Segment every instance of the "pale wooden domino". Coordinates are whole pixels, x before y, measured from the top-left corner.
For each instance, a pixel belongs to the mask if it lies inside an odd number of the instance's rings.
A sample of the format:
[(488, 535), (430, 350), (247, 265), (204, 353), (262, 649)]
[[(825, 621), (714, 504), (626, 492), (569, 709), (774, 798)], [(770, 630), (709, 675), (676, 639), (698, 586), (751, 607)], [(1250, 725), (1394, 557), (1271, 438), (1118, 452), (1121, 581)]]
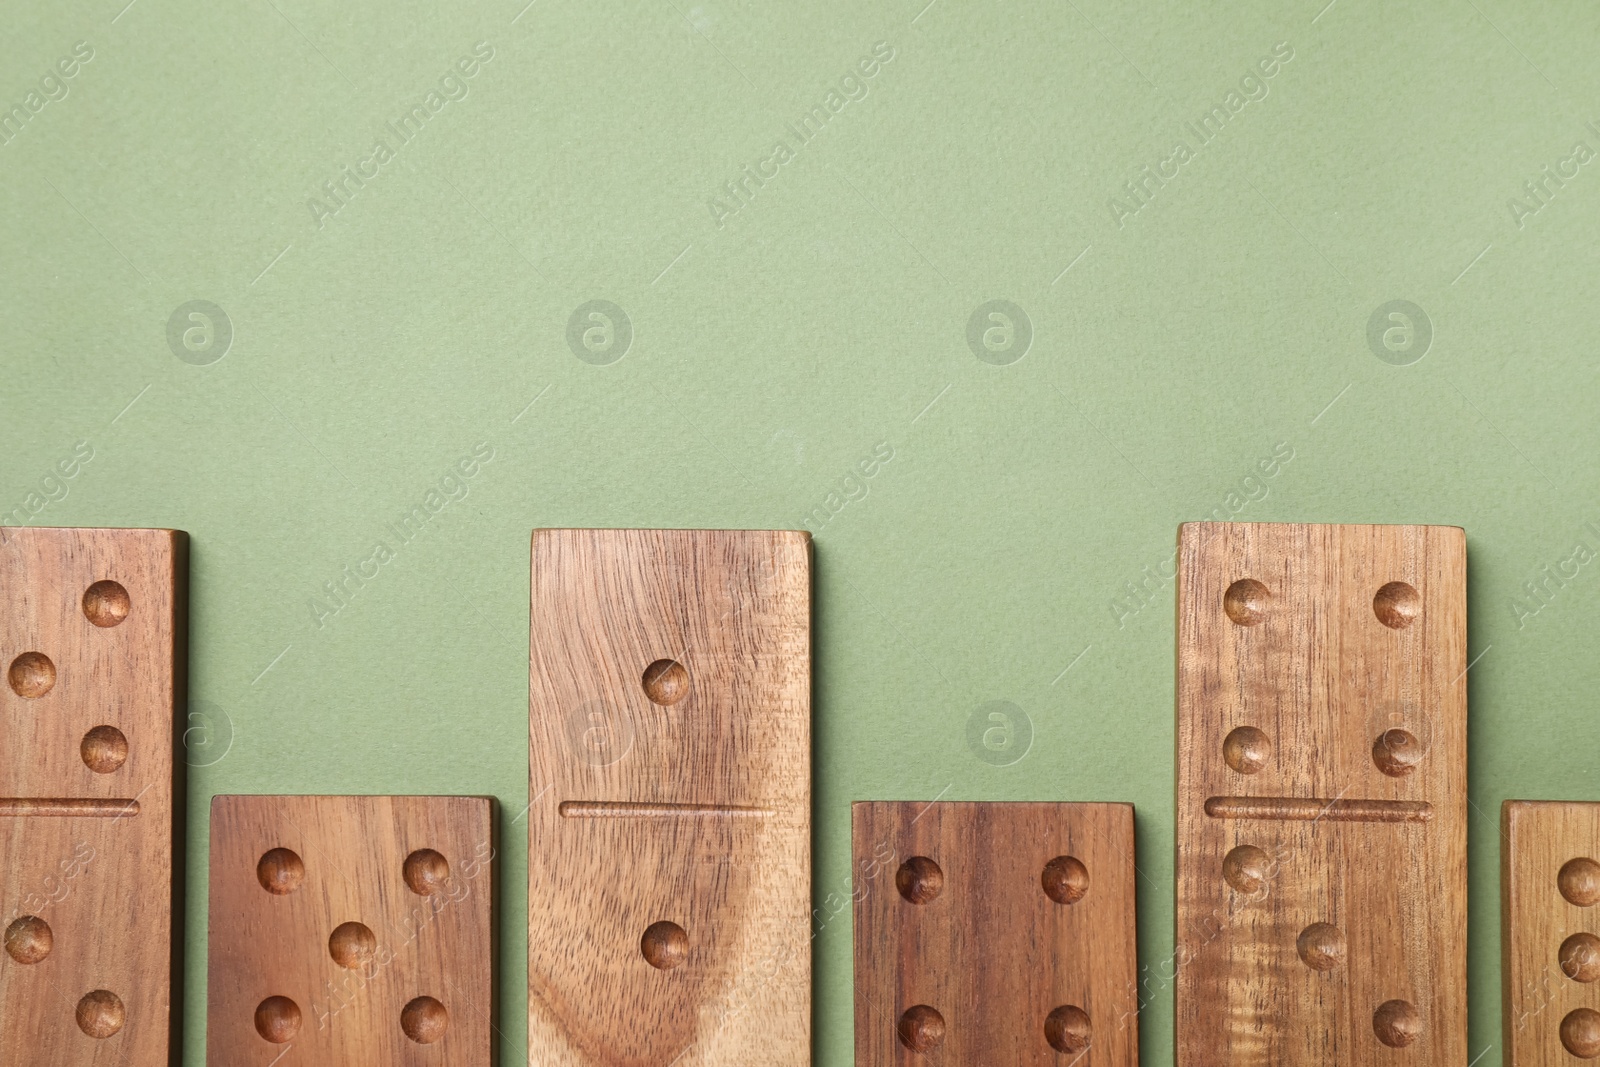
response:
[(1600, 889), (1600, 802), (1544, 802), (1507, 800), (1502, 807), (1502, 924), (1504, 1014), (1502, 1040), (1505, 1067), (1565, 1067), (1600, 1057)]
[(806, 1067), (810, 1066), (810, 541), (804, 532), (536, 530), (532, 544), (529, 862), (529, 1057), (543, 1067), (603, 1067), (670, 1063), (678, 1067)]
[(79, 1067), (166, 1067), (177, 1049), (174, 1033), (180, 1010), (173, 930), (174, 887), (181, 884), (181, 762), (174, 762), (175, 716), (184, 699), (184, 621), (186, 613), (187, 536), (171, 530), (10, 528), (0, 531), (0, 664), (7, 674), (0, 693), (0, 912), (5, 952), (0, 954), (0, 1063)]
[(1133, 807), (1127, 804), (1069, 803), (857, 802), (853, 808), (856, 1067), (1001, 1065), (1008, 1067), (1136, 1067), (1138, 1063), (1138, 1008)]
[(1466, 562), (1464, 533), (1456, 527), (1190, 523), (1179, 537), (1177, 676), (1178, 761), (1176, 1014), (1179, 1067), (1357, 1067), (1400, 1064), (1458, 1067), (1466, 1063)]
[(486, 1067), (495, 1062), (498, 1041), (493, 994), (495, 846), (492, 799), (466, 796), (220, 796), (212, 799), (210, 831), (207, 1060), (211, 1067), (342, 1067), (375, 1063), (390, 1067)]

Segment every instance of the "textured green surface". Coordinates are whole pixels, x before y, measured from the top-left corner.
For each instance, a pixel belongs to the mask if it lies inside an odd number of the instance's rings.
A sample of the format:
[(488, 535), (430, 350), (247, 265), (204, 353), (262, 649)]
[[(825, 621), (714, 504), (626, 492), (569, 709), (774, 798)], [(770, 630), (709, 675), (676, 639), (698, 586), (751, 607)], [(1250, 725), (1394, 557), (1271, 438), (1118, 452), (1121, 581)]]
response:
[[(811, 527), (816, 535), (816, 897), (825, 917), (848, 897), (851, 798), (1117, 799), (1138, 804), (1145, 1063), (1171, 1061), (1173, 585), (1162, 576), (1181, 519), (1450, 523), (1468, 529), (1471, 559), (1471, 1051), (1498, 1045), (1497, 811), (1503, 797), (1596, 798), (1600, 516), (1595, 348), (1600, 166), (1575, 162), (1600, 146), (1600, 6), (1574, 2), (1121, 4), (1115, 3), (570, 3), (418, 4), (105, 0), (0, 11), (0, 103), (17, 105), (82, 40), (94, 54), (0, 149), (0, 523), (175, 526), (193, 534), (192, 690), (214, 739), (193, 757), (186, 1061), (203, 1062), (207, 801), (217, 791), (473, 792), (499, 796), (505, 836), (502, 1014), (507, 1063), (523, 1049), (528, 531), (537, 525)], [(850, 932), (845, 912), (823, 922), (815, 942), (817, 1063), (850, 1063)], [(1033, 335), (1024, 358), (1003, 366), (974, 357), (967, 320), (995, 298), (1023, 308)], [(231, 322), (231, 349), (208, 366), (175, 358), (168, 318), (193, 299), (214, 302)], [(1031, 749), (1002, 767), (968, 745), (969, 716), (990, 701), (1011, 701), (1031, 723)], [(632, 322), (628, 352), (607, 366), (567, 340), (569, 315), (589, 300), (613, 301)], [(1397, 321), (1383, 360), (1368, 343), (1368, 318), (1391, 300), (1414, 301), (1432, 324), (1425, 359)], [(476, 46), (493, 57), (445, 85), (423, 130), (403, 144), (390, 128)], [(372, 558), (378, 541), (395, 550), (343, 608), (313, 609), (323, 585)], [(404, 544), (389, 527), (441, 486), (454, 498)], [(804, 144), (788, 127), (838, 87), (840, 112)], [(1233, 91), (1240, 109), (1207, 144), (1188, 127)], [(320, 190), (349, 168), (377, 167), (340, 205)], [(1577, 173), (1535, 201), (1523, 186), (1548, 167)], [(493, 456), (461, 485), (444, 479), (481, 442)], [(85, 440), (94, 458), (66, 482), (47, 476)], [(892, 59), (842, 82), (875, 45)], [(1265, 58), (1272, 78), (1240, 82)]]

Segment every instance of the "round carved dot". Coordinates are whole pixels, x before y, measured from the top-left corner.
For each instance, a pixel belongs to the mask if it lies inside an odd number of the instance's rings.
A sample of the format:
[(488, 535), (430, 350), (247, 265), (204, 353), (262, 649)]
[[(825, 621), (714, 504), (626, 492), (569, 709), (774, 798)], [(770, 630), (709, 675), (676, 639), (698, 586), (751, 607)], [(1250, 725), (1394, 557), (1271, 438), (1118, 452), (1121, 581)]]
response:
[(1264, 621), (1271, 596), (1270, 590), (1262, 583), (1253, 579), (1241, 579), (1232, 583), (1224, 594), (1224, 610), (1228, 617), (1239, 626), (1254, 626)]
[(1074, 904), (1085, 896), (1089, 888), (1089, 875), (1083, 863), (1074, 856), (1058, 856), (1050, 861), (1044, 868), (1041, 879), (1043, 889), (1047, 896), (1058, 904), (1067, 905)]
[(364, 965), (374, 957), (377, 945), (375, 935), (366, 925), (354, 921), (341, 924), (332, 933), (329, 940), (330, 957), (340, 966), (347, 969), (355, 969)]
[(421, 1044), (433, 1044), (443, 1037), (448, 1026), (448, 1013), (442, 1003), (430, 996), (419, 996), (406, 1004), (402, 1012), (401, 1021), (402, 1030), (411, 1041)]
[(302, 1018), (300, 1007), (292, 999), (282, 996), (272, 996), (262, 1001), (254, 1012), (254, 1025), (259, 1035), (267, 1041), (276, 1044), (283, 1044), (292, 1040), (301, 1028)]
[(901, 896), (910, 903), (919, 905), (926, 904), (939, 896), (945, 881), (941, 868), (935, 861), (925, 856), (913, 856), (902, 863), (896, 873), (895, 884)]
[(1379, 589), (1373, 600), (1373, 608), (1379, 622), (1392, 629), (1402, 629), (1412, 624), (1421, 612), (1421, 598), (1415, 588), (1404, 582), (1395, 581), (1386, 584)]
[(1073, 1005), (1064, 1005), (1056, 1008), (1048, 1015), (1045, 1024), (1045, 1036), (1051, 1047), (1062, 1053), (1078, 1053), (1088, 1048), (1092, 1038), (1092, 1029), (1089, 1017), (1081, 1008)]
[(1562, 1045), (1574, 1056), (1583, 1059), (1592, 1059), (1600, 1055), (1600, 1013), (1590, 1008), (1579, 1008), (1565, 1015), (1559, 1029)]
[(8, 678), (12, 690), (24, 698), (35, 699), (42, 697), (52, 689), (56, 682), (56, 670), (51, 660), (41, 652), (26, 652), (16, 658), (9, 667)]
[(1310, 925), (1303, 930), (1297, 940), (1297, 953), (1306, 966), (1315, 971), (1329, 971), (1343, 963), (1345, 948), (1343, 936), (1337, 927), (1329, 923), (1319, 922)]
[(1271, 744), (1266, 734), (1258, 728), (1250, 726), (1242, 726), (1234, 729), (1224, 738), (1223, 749), (1224, 760), (1234, 771), (1244, 774), (1255, 774), (1264, 767), (1271, 755)]
[(298, 889), (304, 880), (305, 872), (304, 862), (293, 850), (279, 847), (266, 852), (258, 862), (256, 872), (259, 883), (268, 892), (274, 895), (286, 895)]
[(1600, 864), (1591, 858), (1581, 857), (1570, 860), (1563, 865), (1558, 874), (1558, 887), (1561, 894), (1568, 902), (1581, 907), (1589, 907), (1600, 901)]
[(689, 691), (689, 676), (687, 670), (675, 660), (663, 659), (652, 662), (645, 670), (642, 679), (643, 688), (649, 700), (658, 705), (669, 706), (682, 700)]
[(450, 866), (445, 857), (435, 850), (426, 848), (411, 852), (404, 863), (403, 870), (404, 880), (412, 892), (418, 895), (427, 896), (443, 892), (450, 874)]
[(1374, 1014), (1373, 1023), (1374, 1031), (1380, 1043), (1393, 1048), (1403, 1048), (1415, 1042), (1422, 1032), (1422, 1020), (1416, 1008), (1405, 1000), (1391, 1000), (1381, 1004)]
[(131, 609), (131, 600), (126, 590), (120, 583), (110, 580), (102, 580), (94, 583), (84, 593), (82, 604), (84, 614), (93, 625), (103, 628), (115, 627), (126, 619)]
[(125, 736), (119, 729), (109, 725), (100, 725), (90, 730), (83, 738), (80, 747), (81, 758), (87, 767), (98, 774), (109, 774), (122, 767), (128, 756), (129, 747)]
[(1372, 747), (1372, 758), (1379, 771), (1391, 777), (1404, 777), (1412, 773), (1420, 763), (1424, 755), (1424, 748), (1417, 738), (1409, 731), (1399, 728), (1392, 728), (1385, 731), (1376, 738)]
[(1253, 896), (1265, 890), (1270, 877), (1271, 860), (1261, 848), (1251, 845), (1240, 845), (1227, 852), (1223, 862), (1223, 874), (1227, 883), (1238, 892)]
[(53, 946), (53, 933), (47, 922), (35, 916), (23, 916), (13, 921), (6, 929), (4, 936), (5, 950), (11, 958), (24, 965), (38, 964), (49, 955)]
[(906, 1047), (916, 1052), (927, 1052), (941, 1044), (945, 1036), (945, 1023), (941, 1014), (929, 1005), (915, 1005), (905, 1011), (898, 1020), (897, 1029), (900, 1041)]
[(81, 1031), (90, 1037), (98, 1039), (109, 1038), (121, 1030), (126, 1020), (126, 1012), (123, 1003), (115, 993), (107, 990), (95, 990), (81, 998), (76, 1009), (76, 1021)]
[(686, 961), (689, 948), (687, 934), (681, 926), (669, 921), (658, 921), (647, 928), (641, 939), (641, 951), (648, 964), (663, 971), (674, 968)]
[(1600, 979), (1600, 938), (1584, 931), (1570, 936), (1563, 941), (1559, 950), (1559, 960), (1562, 971), (1571, 979), (1586, 984)]

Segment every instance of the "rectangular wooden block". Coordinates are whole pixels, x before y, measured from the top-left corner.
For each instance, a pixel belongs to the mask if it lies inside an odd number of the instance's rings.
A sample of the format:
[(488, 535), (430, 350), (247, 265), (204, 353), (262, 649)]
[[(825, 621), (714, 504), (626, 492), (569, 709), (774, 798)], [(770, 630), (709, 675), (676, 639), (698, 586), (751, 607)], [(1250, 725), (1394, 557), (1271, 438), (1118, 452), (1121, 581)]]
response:
[(806, 1067), (810, 1066), (810, 540), (805, 533), (748, 531), (578, 530), (538, 530), (533, 535), (530, 662), (529, 1056), (542, 1067), (713, 1067)]
[(348, 1067), (359, 1063), (396, 1067), (488, 1067), (496, 1061), (494, 974), (494, 835), (492, 798), (464, 796), (218, 796), (211, 807), (207, 1054), (210, 1067)]
[(1178, 770), (1176, 1011), (1179, 1067), (1426, 1065), (1458, 1067), (1466, 1063), (1466, 562), (1464, 533), (1456, 527), (1189, 523), (1179, 537), (1177, 680)]
[(1600, 935), (1600, 819), (1600, 802), (1540, 802), (1507, 800), (1502, 807), (1502, 925), (1504, 1015), (1502, 1040), (1505, 1067), (1565, 1067), (1600, 1055)]
[(856, 1067), (1025, 1067), (1137, 1067), (1138, 1009), (1133, 807), (1108, 803), (986, 803), (857, 802), (853, 806)]
[(173, 921), (176, 892), (181, 892), (181, 761), (174, 764), (175, 717), (184, 700), (184, 620), (186, 612), (187, 535), (173, 530), (9, 528), (0, 533), (0, 665), (7, 673), (0, 694), (0, 913), (5, 952), (0, 954), (0, 1063), (64, 1067), (163, 1067), (176, 1059), (179, 1004)]

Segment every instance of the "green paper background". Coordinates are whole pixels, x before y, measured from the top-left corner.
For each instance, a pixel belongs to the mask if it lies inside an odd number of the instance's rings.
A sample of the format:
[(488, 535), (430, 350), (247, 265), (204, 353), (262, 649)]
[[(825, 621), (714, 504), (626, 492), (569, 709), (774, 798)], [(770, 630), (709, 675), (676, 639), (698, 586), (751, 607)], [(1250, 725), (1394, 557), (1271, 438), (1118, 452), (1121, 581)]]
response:
[[(1575, 144), (1600, 147), (1600, 6), (1567, 1), (1026, 3), (717, 3), (542, 0), (460, 4), (73, 0), (0, 10), (0, 105), (18, 104), (82, 40), (94, 56), (0, 148), (0, 523), (172, 526), (192, 533), (192, 717), (185, 1062), (204, 1062), (207, 803), (215, 792), (494, 793), (504, 835), (501, 1054), (515, 1064), (524, 1050), (528, 532), (543, 525), (810, 528), (815, 534), (815, 894), (825, 916), (849, 895), (849, 800), (867, 798), (1127, 800), (1138, 805), (1141, 962), (1154, 974), (1173, 946), (1173, 584), (1160, 576), (1183, 519), (1441, 523), (1466, 527), (1471, 559), (1471, 1044), (1499, 1060), (1498, 809), (1503, 798), (1596, 798), (1598, 566), (1549, 582), (1580, 542), (1600, 551), (1595, 291), (1600, 165), (1571, 162)], [(312, 602), (481, 441), (494, 458), (338, 612), (318, 618)], [(816, 1063), (851, 1063), (851, 932), (846, 910), (816, 935)], [(1025, 757), (996, 767), (966, 741), (970, 713), (995, 699), (1020, 707), (1033, 733)], [(1033, 336), (1022, 359), (996, 366), (968, 344), (968, 317), (993, 298), (1022, 308)], [(605, 366), (575, 357), (568, 317), (596, 298), (623, 308), (633, 332), (625, 354)], [(389, 128), (481, 41), (493, 55), (406, 145)], [(879, 43), (893, 57), (804, 145), (789, 129)], [(171, 347), (167, 322), (190, 300), (214, 302), (232, 325), (227, 353), (212, 343)], [(321, 225), (308, 203), (382, 139), (395, 153)], [(1146, 1064), (1171, 1062), (1171, 988), (1156, 976), (1141, 1025)], [(1393, 299), (1421, 307), (1431, 341), (1394, 320), (1389, 349), (1368, 342), (1368, 319)], [(1282, 42), (1293, 53), (1235, 114), (1226, 95)], [(94, 458), (64, 484), (46, 477), (83, 440)], [(1166, 181), (1147, 178), (1182, 138), (1194, 155)], [(1216, 105), (1229, 120), (1203, 147), (1188, 126)], [(738, 200), (726, 188), (747, 164), (770, 173)], [(869, 478), (851, 472), (876, 449), (893, 451)], [(1293, 453), (1269, 478), (1256, 465), (1278, 448)]]

